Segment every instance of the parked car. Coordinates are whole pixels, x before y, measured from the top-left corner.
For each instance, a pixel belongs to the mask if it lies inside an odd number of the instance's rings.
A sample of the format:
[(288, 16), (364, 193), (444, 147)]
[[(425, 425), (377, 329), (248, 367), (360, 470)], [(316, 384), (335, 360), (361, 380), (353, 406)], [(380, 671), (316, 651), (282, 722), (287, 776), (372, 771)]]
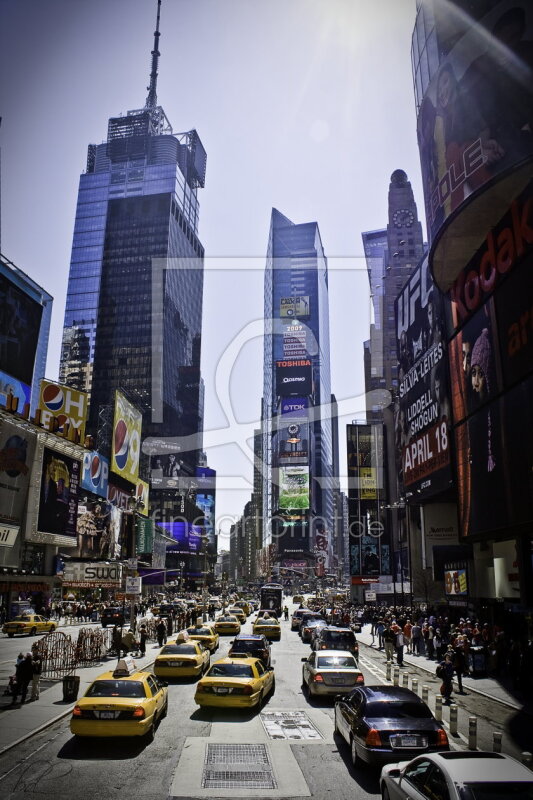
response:
[(350, 692), (355, 686), (364, 684), (364, 677), (358, 666), (354, 656), (348, 651), (344, 652), (336, 650), (313, 652), (309, 657), (301, 659), (303, 663), (302, 672), (302, 683), (308, 690), (311, 695), (337, 695), (341, 692)]
[(267, 668), (271, 666), (271, 644), (265, 635), (259, 634), (239, 634), (232, 642), (228, 653), (228, 657), (243, 657), (247, 655), (261, 660), (263, 664)]
[(313, 646), (315, 650), (329, 650), (333, 649), (346, 650), (350, 651), (358, 660), (359, 656), (359, 647), (354, 633), (351, 629), (328, 626), (322, 628), (314, 639)]
[(447, 735), (441, 723), (437, 722), (428, 706), (412, 690), (394, 686), (381, 685), (357, 687), (348, 695), (340, 695), (335, 698), (335, 733), (343, 737), (350, 747), (353, 766), (358, 766), (363, 763), (378, 764), (412, 758), (419, 754), (450, 750)]
[(500, 753), (468, 751), (451, 751), (420, 756), (409, 762), (384, 766), (381, 773), (380, 786), (383, 800), (417, 800), (421, 797), (428, 798), (436, 797), (448, 800), (481, 800), (507, 798), (514, 800), (531, 800), (533, 796), (533, 774), (528, 768), (509, 756)]

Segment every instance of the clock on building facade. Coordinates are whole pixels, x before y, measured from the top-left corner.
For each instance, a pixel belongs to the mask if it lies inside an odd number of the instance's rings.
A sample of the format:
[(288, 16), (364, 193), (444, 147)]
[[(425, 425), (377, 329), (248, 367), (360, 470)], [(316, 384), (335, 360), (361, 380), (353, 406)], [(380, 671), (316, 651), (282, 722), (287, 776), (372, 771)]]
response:
[(396, 227), (400, 228), (403, 226), (410, 227), (414, 224), (415, 219), (414, 215), (412, 211), (408, 209), (399, 209), (394, 212), (392, 218), (393, 222)]

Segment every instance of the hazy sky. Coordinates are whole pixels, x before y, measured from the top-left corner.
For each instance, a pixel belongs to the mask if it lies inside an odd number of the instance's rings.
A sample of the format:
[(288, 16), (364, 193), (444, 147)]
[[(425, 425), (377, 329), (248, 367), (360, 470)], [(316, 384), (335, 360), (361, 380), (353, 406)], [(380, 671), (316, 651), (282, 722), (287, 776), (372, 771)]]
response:
[[(411, 37), (415, 15), (415, 0), (162, 0), (158, 99), (176, 132), (196, 128), (208, 153), (206, 187), (200, 191), (200, 237), (206, 252), (202, 369), (206, 387), (206, 430), (217, 445), (208, 450), (209, 465), (219, 472), (217, 515), (239, 516), (251, 492), (252, 467), (244, 440), (259, 417), (262, 388), (262, 344), (263, 272), (272, 206), (297, 223), (317, 220), (329, 262), (332, 366), (332, 390), (343, 403), (339, 440), (344, 443), (346, 422), (364, 417), (362, 343), (368, 336), (370, 318), (368, 281), (362, 256), (361, 231), (383, 227), (387, 221), (387, 193), (391, 172), (400, 167), (408, 173), (421, 214), (423, 208), (410, 60)], [(2, 184), (2, 252), (55, 297), (46, 377), (56, 380), (79, 175), (85, 168), (87, 144), (105, 140), (108, 118), (145, 105), (156, 11), (156, 0), (0, 0), (0, 37)], [(228, 518), (220, 524), (227, 532)]]

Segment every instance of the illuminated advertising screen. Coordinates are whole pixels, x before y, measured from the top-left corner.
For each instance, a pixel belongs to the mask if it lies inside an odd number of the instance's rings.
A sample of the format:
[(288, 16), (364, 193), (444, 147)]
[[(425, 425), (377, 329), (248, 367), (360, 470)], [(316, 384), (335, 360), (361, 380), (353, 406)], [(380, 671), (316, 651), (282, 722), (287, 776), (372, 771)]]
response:
[[(172, 453), (151, 456), (150, 467), (151, 467), (150, 476), (150, 482), (153, 488), (181, 488), (180, 478), (182, 462), (179, 457), (179, 453), (173, 451)], [(183, 475), (181, 480), (185, 482), (187, 476)]]
[(111, 533), (111, 523), (112, 507), (104, 500), (86, 500), (78, 503), (77, 520), (77, 548), (67, 548), (66, 554), (74, 557), (96, 559), (110, 559)]
[(445, 594), (448, 596), (463, 596), (468, 595), (468, 589), (467, 570), (466, 565), (453, 565), (449, 564), (445, 566), (444, 577)]
[(93, 493), (103, 498), (107, 498), (108, 490), (109, 464), (109, 460), (95, 451), (88, 451), (84, 453), (82, 465), (81, 486), (85, 490)]
[(115, 407), (113, 427), (111, 463), (111, 470), (133, 484), (137, 482), (139, 468), (140, 446), (142, 422), (142, 415), (124, 396), (120, 391), (115, 392)]
[(139, 514), (145, 516), (149, 516), (149, 484), (142, 480), (138, 479), (136, 484), (134, 496), (137, 504), (136, 508)]
[(286, 466), (279, 469), (280, 482), (279, 493), (279, 509), (309, 509), (309, 468), (306, 466)]
[(442, 296), (431, 277), (426, 256), (414, 271), (395, 301), (399, 378), (399, 403), (395, 418), (395, 448), (400, 483), (408, 490), (424, 498), (438, 493), (447, 488), (451, 480), (451, 449), (450, 444), (451, 410), (446, 363), (445, 327)]
[(294, 320), (294, 322), (283, 327), (283, 354), (284, 358), (302, 358), (308, 356), (307, 339), (307, 326), (298, 322), (298, 320)]
[(167, 535), (173, 539), (175, 543), (171, 543), (167, 542), (167, 553), (180, 553), (185, 554), (201, 552), (202, 533), (203, 529), (186, 521), (181, 520), (174, 522), (167, 522), (159, 523), (159, 527), (163, 529)]
[(302, 359), (300, 360), (276, 361), (276, 390), (278, 395), (282, 397), (288, 397), (293, 395), (304, 396), (312, 394), (312, 369), (310, 359)]
[(0, 370), (31, 387), (42, 314), (42, 306), (13, 284), (11, 280), (0, 271)]
[(278, 463), (281, 465), (296, 464), (309, 464), (309, 433), (307, 420), (301, 419), (286, 418), (286, 423), (281, 416), (279, 424), (279, 427), (275, 434), (275, 440), (277, 444), (278, 454)]
[(0, 524), (19, 527), (25, 511), (31, 470), (34, 457), (36, 441), (36, 435), (31, 431), (26, 430), (6, 420), (1, 420), (0, 425)]
[(281, 399), (281, 414), (284, 415), (289, 414), (297, 416), (307, 416), (307, 410), (309, 405), (309, 401), (307, 397), (302, 397), (294, 396), (296, 397), (284, 398)]
[(533, 279), (533, 254), (530, 254), (509, 276), (496, 293), (494, 298), (498, 327), (504, 387), (509, 387), (516, 383), (532, 371), (533, 359)]
[(72, 537), (75, 544), (77, 535), (76, 526), (80, 474), (81, 462), (45, 447), (43, 455), (38, 523), (38, 532)]
[[(470, 13), (472, 3), (459, 2), (458, 6), (468, 6), (468, 12), (450, 13), (447, 4), (435, 4), (435, 29), (431, 34), (437, 41), (432, 46), (446, 55), (423, 97), (419, 111), (417, 129), (429, 236), (432, 241), (450, 216), (468, 202), (473, 209), (472, 195), (492, 183), (497, 191), (498, 185), (494, 180), (533, 155), (533, 137), (530, 126), (533, 103), (531, 71), (532, 66), (533, 10), (529, 0), (500, 1), (481, 4), (488, 13), (478, 13), (476, 23), (472, 24)], [(461, 226), (460, 214), (456, 219)]]
[(298, 296), (294, 297), (282, 297), (280, 300), (280, 316), (282, 319), (287, 318), (293, 318), (300, 319), (309, 317), (310, 313), (310, 300), (309, 296)]
[(84, 392), (78, 391), (47, 380), (41, 380), (38, 407), (41, 413), (41, 424), (46, 430), (54, 431), (54, 420), (58, 426), (57, 433), (63, 435), (65, 422), (69, 425), (69, 439), (73, 439), (74, 430), (78, 433), (78, 441), (83, 444), (85, 433), (85, 428), (88, 410), (88, 395)]
[(31, 387), (28, 385), (14, 378), (10, 375), (0, 369), (0, 407), (6, 408), (9, 402), (13, 398), (17, 401), (16, 406), (17, 411), (22, 412), (26, 403), (30, 404), (31, 398)]

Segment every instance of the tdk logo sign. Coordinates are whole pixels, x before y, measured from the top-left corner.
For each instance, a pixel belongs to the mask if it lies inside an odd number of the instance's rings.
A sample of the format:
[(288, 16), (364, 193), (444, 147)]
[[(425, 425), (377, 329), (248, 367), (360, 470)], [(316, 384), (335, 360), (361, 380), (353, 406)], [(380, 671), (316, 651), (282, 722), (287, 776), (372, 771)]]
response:
[(296, 397), (298, 398), (284, 399), (282, 400), (281, 409), (281, 414), (288, 414), (305, 411), (308, 407), (308, 402), (306, 398)]

